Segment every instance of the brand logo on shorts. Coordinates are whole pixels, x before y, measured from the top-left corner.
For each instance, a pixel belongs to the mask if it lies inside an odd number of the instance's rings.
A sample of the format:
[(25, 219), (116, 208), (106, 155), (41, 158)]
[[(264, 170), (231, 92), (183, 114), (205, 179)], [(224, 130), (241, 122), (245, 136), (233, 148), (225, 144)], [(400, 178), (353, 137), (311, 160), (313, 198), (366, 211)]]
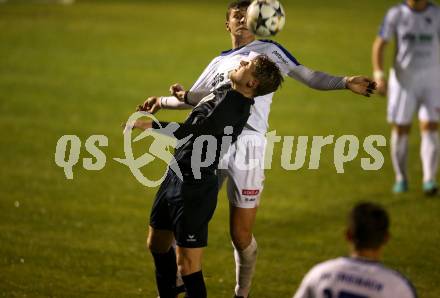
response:
[(186, 241), (189, 242), (196, 242), (197, 240), (196, 238), (195, 240), (195, 235), (192, 235), (188, 234), (188, 237)]
[(255, 196), (259, 194), (259, 190), (257, 189), (243, 189), (242, 191), (242, 195), (251, 196)]

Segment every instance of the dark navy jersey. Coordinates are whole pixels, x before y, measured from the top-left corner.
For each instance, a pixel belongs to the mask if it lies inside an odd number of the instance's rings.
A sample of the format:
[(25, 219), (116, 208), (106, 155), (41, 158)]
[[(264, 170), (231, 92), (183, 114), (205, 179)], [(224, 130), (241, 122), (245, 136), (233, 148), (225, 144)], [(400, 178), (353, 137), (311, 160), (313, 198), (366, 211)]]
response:
[[(247, 98), (240, 93), (232, 89), (230, 85), (225, 85), (214, 91), (204, 98), (192, 111), (184, 123), (174, 132), (174, 136), (179, 140), (183, 139), (188, 136), (193, 135), (190, 139), (176, 150), (174, 156), (184, 177), (193, 177), (193, 172), (191, 167), (193, 150), (195, 142), (202, 150), (194, 150), (195, 154), (203, 154), (197, 159), (203, 161), (207, 159), (213, 161), (209, 166), (199, 167), (203, 178), (203, 174), (213, 174), (217, 168), (220, 159), (228, 150), (230, 144), (236, 141), (243, 129), (250, 115), (251, 106), (255, 103), (253, 99)], [(212, 136), (216, 142), (214, 149), (208, 147), (207, 141), (200, 143), (200, 139), (206, 139), (206, 136)], [(160, 129), (157, 124), (153, 122), (153, 129)], [(169, 124), (166, 122), (159, 122), (163, 127)], [(225, 144), (222, 145), (223, 140)]]

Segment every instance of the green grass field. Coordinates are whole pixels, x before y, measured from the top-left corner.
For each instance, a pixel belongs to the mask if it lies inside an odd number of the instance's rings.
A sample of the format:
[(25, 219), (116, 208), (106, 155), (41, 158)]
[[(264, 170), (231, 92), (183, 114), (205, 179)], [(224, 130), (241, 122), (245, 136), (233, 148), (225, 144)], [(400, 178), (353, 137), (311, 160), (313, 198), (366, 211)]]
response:
[[(138, 183), (127, 168), (113, 161), (112, 157), (123, 157), (123, 139), (119, 125), (149, 95), (166, 95), (170, 83), (178, 82), (190, 86), (210, 60), (220, 52), (231, 47), (229, 37), (224, 29), (224, 13), (227, 1), (109, 1), (79, 2), (71, 6), (17, 3), (13, 1), (0, 5), (0, 170), (0, 294), (5, 297), (156, 297), (152, 261), (145, 247), (147, 220), (156, 189), (146, 188)], [(275, 145), (273, 168), (268, 172), (255, 230), (261, 252), (251, 297), (291, 297), (305, 273), (316, 262), (346, 254), (347, 249), (342, 237), (347, 210), (358, 200), (371, 200), (386, 205), (392, 216), (392, 239), (385, 252), (384, 262), (410, 277), (422, 298), (440, 298), (440, 255), (437, 248), (440, 243), (440, 202), (439, 198), (427, 199), (421, 195), (421, 168), (419, 160), (419, 136), (415, 126), (411, 141), (410, 169), (411, 190), (407, 195), (394, 196), (390, 193), (393, 177), (388, 148), (381, 148), (386, 162), (381, 170), (366, 172), (361, 169), (360, 158), (367, 156), (363, 152), (345, 167), (345, 174), (337, 174), (333, 162), (333, 145), (324, 148), (319, 170), (286, 171), (280, 167), (281, 144)], [(287, 48), (306, 66), (338, 74), (371, 74), (370, 47), (385, 11), (394, 1), (335, 1), (318, 0), (314, 1), (284, 1), (287, 14), (286, 28), (275, 38)], [(356, 135), (361, 139), (372, 134), (390, 135), (385, 120), (386, 99), (378, 97), (367, 99), (343, 91), (317, 92), (288, 79), (272, 105), (270, 125), (280, 135)], [(226, 196), (222, 190), (216, 213), (211, 223), (209, 244), (204, 261), (204, 272), (210, 297), (231, 297), (235, 280), (232, 253), (228, 232), (228, 213)], [(55, 165), (54, 156), (57, 140), (64, 134), (77, 134), (84, 143), (89, 135), (103, 134), (109, 137), (109, 146), (102, 149), (108, 158), (104, 170), (94, 172), (83, 170), (81, 160), (74, 168), (74, 180), (66, 180), (62, 169)], [(163, 120), (183, 120), (187, 112), (163, 111), (158, 114)], [(157, 178), (164, 171), (165, 163), (155, 162), (144, 171)], [(82, 146), (81, 158), (91, 157)], [(139, 153), (148, 147), (137, 147)]]

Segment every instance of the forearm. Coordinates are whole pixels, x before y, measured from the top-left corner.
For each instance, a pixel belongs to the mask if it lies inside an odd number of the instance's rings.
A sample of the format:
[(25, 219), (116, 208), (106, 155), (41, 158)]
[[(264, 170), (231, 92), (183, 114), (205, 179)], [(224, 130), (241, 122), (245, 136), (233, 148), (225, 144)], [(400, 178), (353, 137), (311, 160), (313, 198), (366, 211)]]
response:
[(207, 91), (195, 91), (189, 90), (188, 92), (187, 90), (185, 97), (186, 97), (185, 101), (190, 105), (195, 106), (206, 96), (211, 92)]
[(293, 70), (289, 73), (289, 76), (301, 82), (311, 88), (319, 90), (337, 90), (346, 88), (346, 83), (347, 79), (346, 77), (334, 76), (323, 72), (317, 71), (312, 70), (302, 65), (299, 65)]
[(381, 72), (383, 77), (384, 65), (384, 55), (386, 43), (382, 38), (378, 37), (374, 42), (373, 44), (372, 51), (372, 64), (374, 73), (376, 74), (375, 76), (376, 78)]
[(161, 108), (165, 109), (178, 110), (191, 109), (194, 107), (178, 100), (176, 97), (172, 96), (167, 97), (163, 96), (164, 97), (160, 97), (160, 104)]
[[(171, 137), (178, 138), (175, 133), (176, 130), (184, 124), (176, 122), (171, 122), (159, 121), (158, 123), (153, 121), (152, 123), (151, 121), (151, 128), (152, 128), (154, 132)], [(176, 129), (172, 129), (172, 127), (169, 128), (171, 129), (164, 129), (170, 125), (172, 125), (176, 126)]]

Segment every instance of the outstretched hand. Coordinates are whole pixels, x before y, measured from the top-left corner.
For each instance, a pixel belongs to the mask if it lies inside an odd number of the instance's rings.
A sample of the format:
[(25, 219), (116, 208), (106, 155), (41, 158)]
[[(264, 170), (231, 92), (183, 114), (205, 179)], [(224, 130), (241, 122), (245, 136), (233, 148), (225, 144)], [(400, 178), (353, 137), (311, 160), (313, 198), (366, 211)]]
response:
[(130, 123), (122, 123), (121, 126), (122, 127), (124, 128), (124, 133), (129, 130), (139, 129), (142, 130), (146, 130), (152, 128), (152, 121), (150, 120), (144, 120), (138, 119)]
[(387, 81), (383, 78), (377, 80), (377, 93), (382, 96), (385, 96), (387, 93)]
[(155, 96), (151, 97), (150, 97), (146, 100), (145, 100), (143, 104), (137, 106), (136, 111), (142, 111), (147, 112), (153, 114), (157, 112), (157, 111), (161, 109), (160, 100), (160, 98)]
[(354, 76), (352, 77), (348, 77), (346, 84), (347, 89), (349, 89), (353, 92), (357, 94), (367, 96), (365, 97), (370, 97), (370, 96), (376, 89), (376, 82), (366, 77), (362, 76)]

